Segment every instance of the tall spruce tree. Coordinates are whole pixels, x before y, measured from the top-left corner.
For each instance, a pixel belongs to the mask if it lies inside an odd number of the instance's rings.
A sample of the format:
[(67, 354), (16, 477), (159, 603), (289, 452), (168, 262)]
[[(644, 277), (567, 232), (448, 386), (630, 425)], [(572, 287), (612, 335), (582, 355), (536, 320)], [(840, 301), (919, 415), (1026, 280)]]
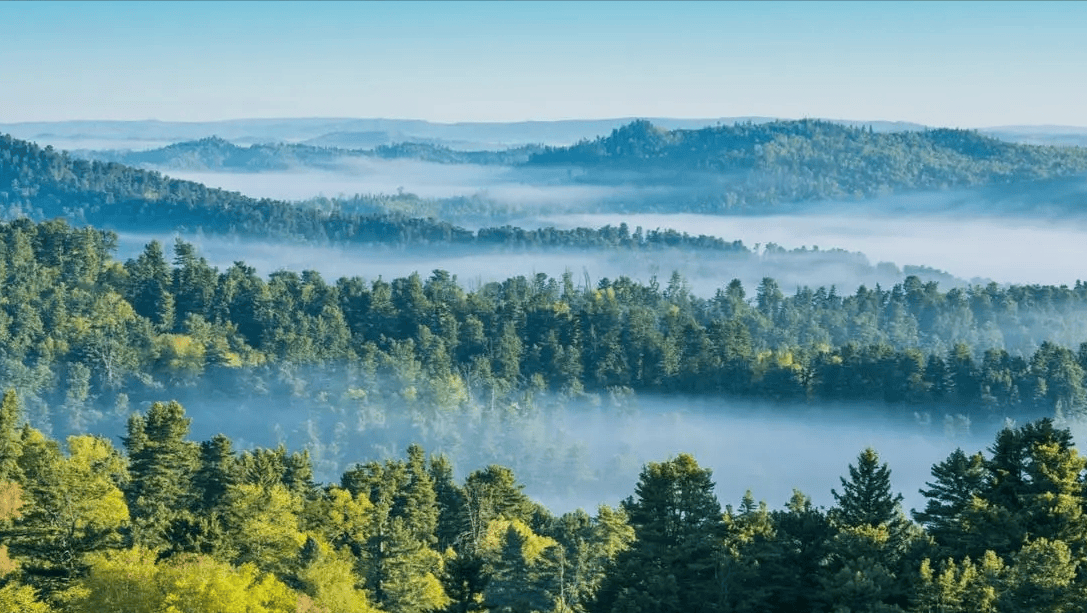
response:
[(934, 538), (945, 554), (956, 557), (966, 554), (963, 539), (965, 530), (964, 515), (973, 503), (974, 498), (981, 495), (988, 482), (989, 476), (983, 456), (979, 453), (969, 457), (960, 449), (956, 449), (948, 458), (932, 467), (933, 482), (926, 482), (927, 489), (919, 490), (927, 499), (924, 511), (912, 511), (913, 519), (925, 526), (928, 534)]
[(891, 472), (886, 463), (880, 464), (878, 453), (870, 447), (859, 453), (856, 466), (849, 465), (849, 480), (840, 477), (843, 492), (831, 489), (836, 505), (831, 511), (831, 516), (839, 525), (854, 527), (865, 525), (872, 527), (887, 526), (899, 520), (901, 516), (900, 504), (903, 499), (902, 494), (893, 494), (890, 480)]
[(189, 508), (193, 500), (192, 478), (198, 467), (198, 445), (187, 440), (191, 419), (186, 417), (184, 409), (179, 403), (172, 401), (168, 403), (153, 403), (145, 416), (133, 415), (128, 422), (128, 435), (122, 439), (129, 456), (131, 478), (125, 493), (132, 519), (131, 542), (151, 548), (160, 548), (167, 545), (166, 534), (174, 521), (189, 519)]
[(636, 494), (622, 503), (636, 536), (630, 548), (619, 556), (612, 572), (600, 590), (594, 611), (654, 611), (662, 613), (686, 613), (718, 610), (722, 606), (723, 595), (716, 575), (724, 526), (721, 508), (715, 494), (711, 470), (701, 468), (691, 455), (683, 454), (664, 463), (648, 463), (643, 470), (636, 487)]

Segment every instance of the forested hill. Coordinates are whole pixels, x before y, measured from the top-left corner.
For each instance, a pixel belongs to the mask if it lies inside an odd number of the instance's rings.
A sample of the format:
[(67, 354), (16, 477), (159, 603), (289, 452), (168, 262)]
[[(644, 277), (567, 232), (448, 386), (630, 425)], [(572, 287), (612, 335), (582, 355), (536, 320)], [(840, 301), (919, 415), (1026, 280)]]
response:
[(665, 130), (639, 120), (614, 130), (610, 135), (567, 147), (550, 147), (532, 156), (527, 165), (581, 167), (590, 171), (585, 180), (607, 182), (615, 171), (657, 174), (673, 181), (677, 175), (697, 173), (718, 177), (716, 205), (723, 208), (766, 203), (879, 196), (899, 192), (997, 184), (1065, 177), (1087, 172), (1087, 148), (1020, 145), (991, 138), (974, 131), (947, 129), (885, 133), (818, 120), (801, 120), (711, 127), (695, 130)]
[[(271, 199), (257, 199), (193, 182), (172, 179), (158, 172), (139, 169), (120, 164), (85, 160), (6, 135), (0, 135), (0, 216), (9, 219), (25, 216), (37, 221), (61, 216), (75, 223), (128, 231), (200, 230), (210, 233), (233, 233), (250, 236), (355, 243), (462, 245), (618, 247), (638, 248), (655, 245), (714, 249), (724, 251), (746, 251), (742, 244), (704, 236), (693, 237), (672, 231), (632, 234), (619, 228), (528, 231), (513, 227), (485, 228), (475, 232), (442, 221), (381, 213), (362, 215), (343, 211), (331, 203), (329, 208), (299, 205)], [(228, 146), (213, 141), (208, 145), (229, 152)]]
[(132, 166), (180, 170), (208, 170), (240, 172), (254, 172), (308, 168), (340, 170), (353, 161), (371, 158), (388, 159), (410, 159), (447, 164), (514, 165), (527, 161), (531, 155), (542, 150), (536, 145), (496, 151), (459, 151), (440, 145), (422, 142), (405, 142), (379, 146), (373, 149), (347, 149), (299, 144), (255, 144), (244, 148), (218, 137), (210, 137), (198, 140), (182, 142), (151, 150), (141, 151), (84, 151), (72, 152), (75, 156), (103, 162), (115, 162)]

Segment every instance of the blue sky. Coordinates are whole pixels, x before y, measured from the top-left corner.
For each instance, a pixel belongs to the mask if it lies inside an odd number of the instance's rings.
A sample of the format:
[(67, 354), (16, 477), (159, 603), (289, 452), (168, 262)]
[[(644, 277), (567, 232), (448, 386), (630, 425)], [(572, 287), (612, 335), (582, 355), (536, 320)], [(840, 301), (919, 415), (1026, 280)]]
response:
[(443, 121), (500, 121), (647, 116), (694, 117), (774, 116), (906, 121), (964, 127), (1022, 124), (1087, 124), (1087, 3), (694, 2), (688, 3), (561, 2), (396, 3), (308, 2), (0, 2), (1, 122), (83, 119), (146, 119), (197, 121), (250, 117), (394, 117)]

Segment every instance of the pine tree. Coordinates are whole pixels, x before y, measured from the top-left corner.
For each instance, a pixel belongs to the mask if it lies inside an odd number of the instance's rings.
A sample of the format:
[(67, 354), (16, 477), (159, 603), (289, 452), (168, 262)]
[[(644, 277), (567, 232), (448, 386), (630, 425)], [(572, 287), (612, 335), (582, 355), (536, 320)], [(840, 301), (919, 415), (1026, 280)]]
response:
[(901, 516), (900, 504), (903, 498), (900, 494), (892, 494), (890, 478), (891, 472), (886, 463), (880, 466), (878, 453), (869, 447), (859, 454), (856, 466), (849, 465), (849, 480), (840, 478), (843, 490), (841, 494), (832, 488), (832, 494), (837, 505), (831, 512), (831, 516), (838, 525), (856, 527), (866, 525), (871, 527), (888, 526), (900, 520)]
[(489, 610), (495, 613), (550, 613), (556, 604), (552, 586), (557, 571), (546, 556), (545, 551), (558, 548), (554, 541), (532, 534), (528, 528), (518, 522), (495, 522), (509, 524), (501, 536), (498, 554), (492, 563), (492, 577), (487, 587), (484, 600)]
[(8, 481), (22, 481), (22, 476), (17, 463), (21, 454), (20, 429), (23, 419), (17, 395), (14, 390), (8, 390), (4, 393), (0, 408), (0, 483)]
[(431, 547), (437, 525), (438, 511), (433, 484), (424, 462), (425, 456), (421, 448), (414, 446), (409, 451), (409, 461), (388, 461), (383, 464), (373, 462), (356, 467), (343, 474), (341, 481), (343, 488), (355, 496), (369, 499), (370, 530), (363, 540), (354, 541), (351, 545), (367, 589), (374, 603), (382, 608), (412, 613), (441, 608), (450, 602), (438, 577), (442, 574), (442, 556)]
[(635, 540), (630, 549), (620, 555), (612, 572), (600, 591), (594, 609), (601, 611), (656, 611), (664, 613), (712, 611), (721, 606), (722, 596), (717, 580), (717, 569), (723, 526), (721, 507), (715, 495), (711, 471), (700, 467), (691, 455), (682, 454), (675, 459), (661, 463), (650, 463), (643, 469), (636, 488), (636, 497), (627, 498), (623, 505), (635, 534)]
[(969, 457), (960, 449), (956, 449), (946, 460), (932, 466), (932, 474), (935, 480), (925, 484), (929, 489), (919, 491), (928, 499), (924, 511), (912, 511), (913, 518), (925, 526), (928, 534), (933, 537), (943, 549), (944, 554), (957, 558), (969, 552), (964, 550), (963, 534), (966, 529), (963, 523), (967, 511), (973, 503), (974, 498), (981, 495), (988, 482), (989, 476), (983, 456), (979, 453)]
[(126, 497), (133, 521), (131, 537), (132, 543), (154, 548), (161, 547), (167, 544), (166, 534), (172, 522), (181, 519), (188, 519), (190, 507), (195, 497), (192, 487), (192, 478), (198, 467), (198, 447), (187, 440), (191, 419), (186, 417), (183, 407), (177, 402), (153, 403), (145, 417), (135, 415), (129, 420), (128, 435), (123, 441), (129, 456), (131, 480), (126, 488)]
[(223, 434), (218, 434), (211, 439), (200, 444), (200, 465), (193, 478), (193, 489), (196, 497), (194, 511), (198, 513), (208, 513), (220, 505), (230, 486), (238, 483), (237, 459), (232, 447), (232, 441)]
[(11, 551), (22, 563), (24, 576), (39, 589), (52, 593), (63, 589), (84, 572), (86, 554), (122, 546), (122, 532), (130, 518), (122, 493), (117, 484), (125, 480), (125, 460), (107, 440), (87, 435), (69, 437), (68, 442), (69, 453), (65, 456), (58, 445), (30, 427), (24, 427), (21, 443), (24, 451), (20, 459), (21, 470), (25, 476), (25, 496), (12, 532)]
[(430, 458), (429, 470), (435, 493), (435, 502), (438, 512), (438, 519), (435, 534), (437, 538), (436, 547), (439, 551), (443, 551), (462, 540), (468, 532), (468, 519), (464, 491), (454, 482), (452, 466), (444, 455)]

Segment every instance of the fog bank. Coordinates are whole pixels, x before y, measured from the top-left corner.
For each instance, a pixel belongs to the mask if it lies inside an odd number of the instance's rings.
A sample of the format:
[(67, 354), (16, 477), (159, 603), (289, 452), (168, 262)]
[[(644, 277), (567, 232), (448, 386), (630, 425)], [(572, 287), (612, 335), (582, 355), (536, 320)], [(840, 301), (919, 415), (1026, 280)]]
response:
[(1076, 280), (1087, 278), (1087, 227), (1073, 222), (990, 217), (972, 218), (937, 215), (842, 215), (802, 213), (792, 215), (730, 216), (687, 214), (656, 214), (636, 215), (608, 213), (602, 214), (563, 215), (528, 218), (519, 222), (530, 227), (552, 225), (558, 228), (595, 227), (626, 222), (630, 228), (671, 228), (693, 234), (705, 234), (729, 240), (741, 240), (747, 245), (774, 243), (786, 248), (813, 246), (863, 252), (873, 262), (892, 262), (900, 266), (908, 264), (931, 266), (968, 280), (993, 280), (999, 283), (1073, 285)]

